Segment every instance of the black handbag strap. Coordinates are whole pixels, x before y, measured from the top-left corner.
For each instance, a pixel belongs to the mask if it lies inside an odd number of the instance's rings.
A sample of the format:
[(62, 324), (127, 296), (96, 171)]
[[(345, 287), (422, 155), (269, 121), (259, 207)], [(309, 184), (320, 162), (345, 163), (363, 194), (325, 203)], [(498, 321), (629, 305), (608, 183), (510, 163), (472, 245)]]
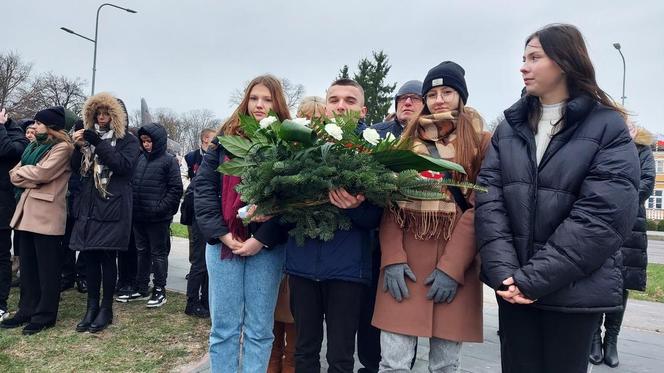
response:
[[(447, 188), (451, 193), (457, 205), (458, 205), (462, 212), (465, 212), (469, 208), (468, 204), (463, 195), (459, 187), (455, 186), (447, 186)], [(430, 141), (424, 141), (431, 156), (437, 158), (441, 158), (437, 148), (434, 142)], [(452, 179), (452, 174), (448, 171), (442, 173), (446, 179)]]

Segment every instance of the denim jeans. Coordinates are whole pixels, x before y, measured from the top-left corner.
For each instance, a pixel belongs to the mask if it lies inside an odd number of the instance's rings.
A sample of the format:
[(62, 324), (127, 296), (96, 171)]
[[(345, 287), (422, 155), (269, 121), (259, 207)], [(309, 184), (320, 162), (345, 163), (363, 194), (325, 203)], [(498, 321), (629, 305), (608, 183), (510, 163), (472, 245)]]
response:
[[(221, 372), (266, 372), (274, 337), (273, 332), (274, 313), (285, 257), (283, 245), (269, 250), (263, 249), (253, 256), (221, 260), (221, 245), (208, 245), (206, 247), (206, 261), (208, 266), (211, 325), (209, 347), (211, 371), (216, 373)], [(240, 333), (244, 333), (242, 355), (242, 362), (239, 361), (240, 353)]]

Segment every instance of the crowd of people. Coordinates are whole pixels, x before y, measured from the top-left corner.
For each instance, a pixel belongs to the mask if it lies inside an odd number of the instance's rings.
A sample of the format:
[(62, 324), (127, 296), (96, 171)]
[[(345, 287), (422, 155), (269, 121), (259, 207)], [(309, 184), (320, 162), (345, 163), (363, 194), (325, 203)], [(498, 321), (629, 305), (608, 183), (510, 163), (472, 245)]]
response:
[[(447, 60), (428, 70), (422, 81), (412, 79), (400, 86), (395, 96), (395, 113), (381, 123), (363, 123), (367, 110), (362, 86), (349, 78), (334, 81), (322, 97), (307, 97), (301, 103), (296, 116), (309, 119), (353, 112), (361, 114), (357, 132), (373, 127), (383, 138), (392, 135), (416, 153), (459, 163), (467, 173), (448, 172), (443, 177), (487, 186), (486, 193), (448, 185), (442, 199), (402, 201), (385, 210), (341, 188), (329, 191), (329, 203), (344, 211), (352, 223), (349, 230), (337, 230), (331, 240), (308, 239), (298, 245), (278, 217), (254, 215), (255, 206), (249, 206), (250, 225), (244, 225), (237, 212), (245, 206), (235, 188), (242, 179), (217, 172), (218, 166), (233, 157), (219, 144), (218, 136), (244, 136), (239, 120), (244, 114), (259, 121), (272, 112), (282, 121), (291, 117), (280, 80), (268, 74), (251, 80), (236, 110), (218, 128), (201, 131), (201, 146), (185, 156), (190, 184), (183, 190), (177, 159), (166, 151), (167, 135), (164, 126), (152, 122), (131, 133), (122, 101), (105, 92), (87, 99), (80, 119), (61, 107), (46, 108), (23, 124), (0, 112), (0, 195), (2, 207), (0, 214), (0, 328), (22, 327), (25, 335), (37, 333), (56, 324), (61, 281), (87, 293), (87, 307), (76, 331), (97, 333), (113, 322), (113, 302), (144, 300), (151, 309), (165, 304), (170, 244), (169, 227), (177, 210), (188, 229), (190, 246), (186, 314), (210, 319), (209, 355), (212, 372), (320, 372), (320, 350), (326, 335), (329, 372), (353, 372), (356, 346), (362, 372), (401, 372), (413, 369), (419, 336), (429, 338), (429, 371), (457, 372), (463, 342), (483, 342), (483, 283), (494, 289), (499, 311), (502, 372), (586, 372), (588, 363), (618, 366), (617, 339), (629, 289), (645, 289), (645, 202), (654, 187), (654, 164), (648, 132), (631, 124), (626, 110), (614, 103), (598, 84), (582, 35), (573, 25), (552, 24), (526, 38), (521, 72), (525, 88), (494, 133), (486, 131), (481, 113), (467, 105), (470, 92), (462, 65)], [(10, 253), (12, 229), (15, 253), (20, 259), (20, 301), (12, 318), (6, 318), (11, 269)]]

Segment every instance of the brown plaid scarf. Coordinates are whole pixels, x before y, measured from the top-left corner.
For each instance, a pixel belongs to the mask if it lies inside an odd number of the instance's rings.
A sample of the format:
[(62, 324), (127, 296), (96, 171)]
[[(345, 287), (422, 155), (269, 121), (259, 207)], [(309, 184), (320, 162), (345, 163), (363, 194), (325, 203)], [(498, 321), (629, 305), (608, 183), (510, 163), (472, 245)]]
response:
[[(457, 206), (450, 192), (445, 188), (445, 198), (440, 200), (427, 200), (399, 201), (392, 211), (395, 220), (401, 228), (409, 231), (419, 240), (438, 239), (442, 237), (446, 240), (449, 240), (457, 218)], [(413, 141), (413, 151), (419, 154), (431, 155), (425, 142), (433, 143), (442, 159), (454, 161), (456, 153), (455, 149), (456, 137), (455, 131), (459, 112), (453, 111), (449, 112), (419, 116), (418, 121), (417, 136)], [(464, 108), (471, 115), (473, 127), (480, 132), (483, 126), (482, 119), (476, 111), (470, 108)], [(462, 192), (467, 199), (469, 191), (462, 187)]]

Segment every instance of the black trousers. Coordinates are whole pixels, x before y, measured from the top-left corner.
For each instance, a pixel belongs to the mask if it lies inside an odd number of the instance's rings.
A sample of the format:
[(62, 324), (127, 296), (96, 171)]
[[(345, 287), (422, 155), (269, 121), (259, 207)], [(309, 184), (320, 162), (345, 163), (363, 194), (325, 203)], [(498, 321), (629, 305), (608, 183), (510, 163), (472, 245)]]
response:
[(543, 310), (527, 305), (517, 305), (509, 303), (497, 296), (499, 308), (499, 323), (501, 347), (501, 364), (503, 373), (529, 373), (533, 372), (550, 373), (585, 373), (587, 369), (592, 336), (597, 326), (600, 313), (567, 313)]
[(191, 264), (187, 284), (187, 296), (188, 300), (197, 302), (199, 301), (206, 306), (209, 304), (208, 297), (208, 276), (206, 264), (205, 253), (206, 243), (195, 220), (191, 226), (188, 226), (189, 236), (189, 245), (190, 253), (189, 260)]
[(323, 324), (325, 320), (327, 336), (327, 352), (326, 356), (329, 367), (328, 372), (333, 373), (353, 373), (354, 361), (355, 339), (360, 317), (361, 300), (366, 290), (366, 285), (353, 282), (337, 280), (316, 281), (290, 275), (289, 280), (291, 295), (291, 310), (294, 316), (297, 335), (295, 358), (295, 370), (299, 373), (320, 373), (320, 352), (323, 339)]
[(20, 258), (20, 267), (21, 275), (19, 309), (16, 314), (22, 317), (29, 317), (31, 322), (41, 324), (54, 323), (57, 317), (60, 295), (61, 245), (62, 236), (44, 235), (23, 231), (14, 231), (18, 235), (21, 249)]
[(12, 249), (11, 229), (0, 229), (0, 309), (7, 311), (7, 303), (12, 279), (11, 264), (11, 247)]
[(122, 251), (118, 252), (118, 288), (128, 286), (135, 290), (136, 285), (137, 267), (137, 251), (133, 231), (132, 231), (127, 251)]
[(137, 261), (138, 265), (137, 274), (137, 289), (142, 292), (147, 292), (149, 283), (150, 270), (152, 269), (154, 276), (153, 282), (155, 287), (160, 287), (164, 288), (166, 284), (168, 268), (168, 257), (170, 250), (170, 221), (152, 223), (148, 222), (136, 222), (133, 227), (134, 236), (137, 252)]
[[(88, 288), (88, 300), (99, 301), (102, 294), (102, 306), (111, 307), (115, 290), (117, 278), (117, 261), (116, 263), (117, 254), (117, 250), (90, 250), (85, 251), (86, 269), (86, 273)], [(102, 293), (102, 285), (103, 287), (103, 296)]]
[(69, 245), (71, 233), (76, 219), (68, 217), (67, 220), (65, 234), (62, 240), (62, 269), (61, 273), (62, 281), (73, 283), (77, 279), (86, 279), (86, 267), (83, 253), (80, 251), (77, 257), (76, 251), (69, 249)]
[[(362, 373), (377, 373), (381, 359), (380, 330), (371, 325), (373, 315), (380, 272), (381, 254), (379, 247), (375, 247), (372, 254), (372, 281), (370, 286), (365, 289), (365, 294), (362, 298), (360, 320), (357, 335), (358, 358), (363, 367), (357, 372)], [(375, 237), (376, 241), (379, 238)]]

